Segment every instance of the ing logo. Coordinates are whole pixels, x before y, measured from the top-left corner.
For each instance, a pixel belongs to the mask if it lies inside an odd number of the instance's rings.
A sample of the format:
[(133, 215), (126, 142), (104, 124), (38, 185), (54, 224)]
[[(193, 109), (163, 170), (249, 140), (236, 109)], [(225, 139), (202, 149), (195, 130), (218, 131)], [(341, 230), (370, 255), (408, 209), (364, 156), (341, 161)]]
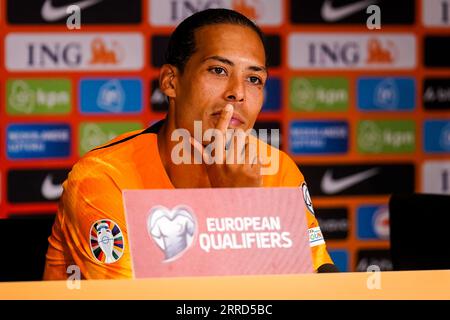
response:
[(118, 64), (123, 61), (124, 55), (124, 51), (122, 47), (114, 40), (109, 48), (104, 41), (100, 38), (95, 38), (91, 44), (91, 59), (88, 64)]
[(386, 63), (391, 64), (395, 62), (398, 55), (397, 49), (393, 41), (387, 40), (384, 47), (379, 40), (375, 39), (369, 39), (367, 47), (367, 63)]

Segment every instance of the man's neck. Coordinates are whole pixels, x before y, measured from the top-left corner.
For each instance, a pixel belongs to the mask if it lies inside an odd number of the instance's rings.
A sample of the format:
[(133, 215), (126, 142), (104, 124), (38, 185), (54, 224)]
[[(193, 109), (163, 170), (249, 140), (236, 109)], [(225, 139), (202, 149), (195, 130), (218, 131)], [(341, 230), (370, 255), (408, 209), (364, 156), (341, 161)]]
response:
[[(169, 117), (167, 117), (158, 133), (157, 141), (160, 157), (167, 174), (175, 188), (201, 188), (210, 187), (209, 181), (204, 164), (175, 164), (172, 160), (172, 151), (175, 145), (181, 142), (171, 140), (171, 134), (176, 128), (174, 121)], [(193, 148), (191, 148), (192, 154), (193, 152)]]

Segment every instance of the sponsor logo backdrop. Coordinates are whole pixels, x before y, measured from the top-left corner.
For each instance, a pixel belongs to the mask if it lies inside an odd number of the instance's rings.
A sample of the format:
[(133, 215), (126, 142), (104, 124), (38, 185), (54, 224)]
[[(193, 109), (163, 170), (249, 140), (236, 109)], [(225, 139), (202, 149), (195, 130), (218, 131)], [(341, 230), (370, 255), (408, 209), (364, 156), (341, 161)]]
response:
[[(234, 8), (256, 21), (267, 35), (270, 75), (265, 91), (266, 97), (256, 128), (279, 129), (282, 134), (276, 143), (296, 161), (308, 182), (316, 212), (333, 258), (342, 271), (365, 271), (370, 264), (378, 264), (383, 271), (392, 268), (389, 253), (389, 215), (387, 204), (391, 192), (422, 192), (450, 194), (450, 28), (450, 0), (130, 0), (126, 2), (118, 0), (1, 0), (0, 7), (0, 218), (35, 215), (55, 212), (62, 184), (73, 164), (86, 152), (124, 132), (144, 128), (164, 116), (168, 104), (158, 88), (157, 81), (169, 35), (177, 23), (194, 12), (211, 7)], [(82, 30), (66, 29), (66, 7), (74, 3), (80, 5)], [(373, 4), (380, 6), (382, 29), (370, 31), (366, 27), (366, 8)]]

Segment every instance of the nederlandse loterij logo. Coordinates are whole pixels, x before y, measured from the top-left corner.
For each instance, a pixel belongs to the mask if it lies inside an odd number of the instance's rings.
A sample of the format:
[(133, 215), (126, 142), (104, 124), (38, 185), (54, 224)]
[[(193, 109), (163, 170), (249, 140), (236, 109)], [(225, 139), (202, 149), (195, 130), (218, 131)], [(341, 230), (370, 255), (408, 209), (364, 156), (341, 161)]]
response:
[(84, 155), (87, 152), (113, 139), (119, 135), (127, 132), (141, 129), (142, 127), (141, 123), (135, 122), (105, 122), (101, 123), (97, 122), (85, 122), (80, 124), (79, 137), (80, 144), (79, 145), (79, 152), (80, 156)]
[(56, 114), (66, 114), (70, 112), (71, 106), (71, 82), (67, 79), (8, 79), (6, 87), (7, 93), (7, 97), (6, 101), (8, 114), (15, 115), (34, 115), (43, 114), (47, 115)]
[(289, 130), (289, 135), (290, 151), (295, 154), (342, 154), (347, 152), (349, 141), (349, 126), (347, 122), (343, 121), (311, 121), (292, 121)]
[(193, 243), (197, 228), (197, 224), (195, 216), (192, 209), (185, 205), (180, 205), (170, 209), (159, 205), (151, 208), (147, 221), (147, 230), (149, 234), (164, 254), (164, 258), (163, 262), (171, 262), (179, 258)]
[(9, 159), (31, 159), (54, 158), (63, 158), (70, 156), (71, 144), (71, 129), (69, 125), (64, 123), (50, 123), (46, 124), (42, 123), (16, 123), (7, 126), (7, 155)]

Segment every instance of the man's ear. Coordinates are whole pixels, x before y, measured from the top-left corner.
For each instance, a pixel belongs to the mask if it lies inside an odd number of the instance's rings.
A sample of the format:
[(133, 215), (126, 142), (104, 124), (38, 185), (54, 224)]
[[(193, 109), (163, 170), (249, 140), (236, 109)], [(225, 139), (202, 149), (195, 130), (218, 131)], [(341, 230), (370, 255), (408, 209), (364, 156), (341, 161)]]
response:
[(160, 89), (168, 98), (172, 97), (172, 98), (176, 97), (176, 88), (178, 72), (177, 68), (174, 66), (169, 64), (165, 64), (161, 67), (159, 81)]

